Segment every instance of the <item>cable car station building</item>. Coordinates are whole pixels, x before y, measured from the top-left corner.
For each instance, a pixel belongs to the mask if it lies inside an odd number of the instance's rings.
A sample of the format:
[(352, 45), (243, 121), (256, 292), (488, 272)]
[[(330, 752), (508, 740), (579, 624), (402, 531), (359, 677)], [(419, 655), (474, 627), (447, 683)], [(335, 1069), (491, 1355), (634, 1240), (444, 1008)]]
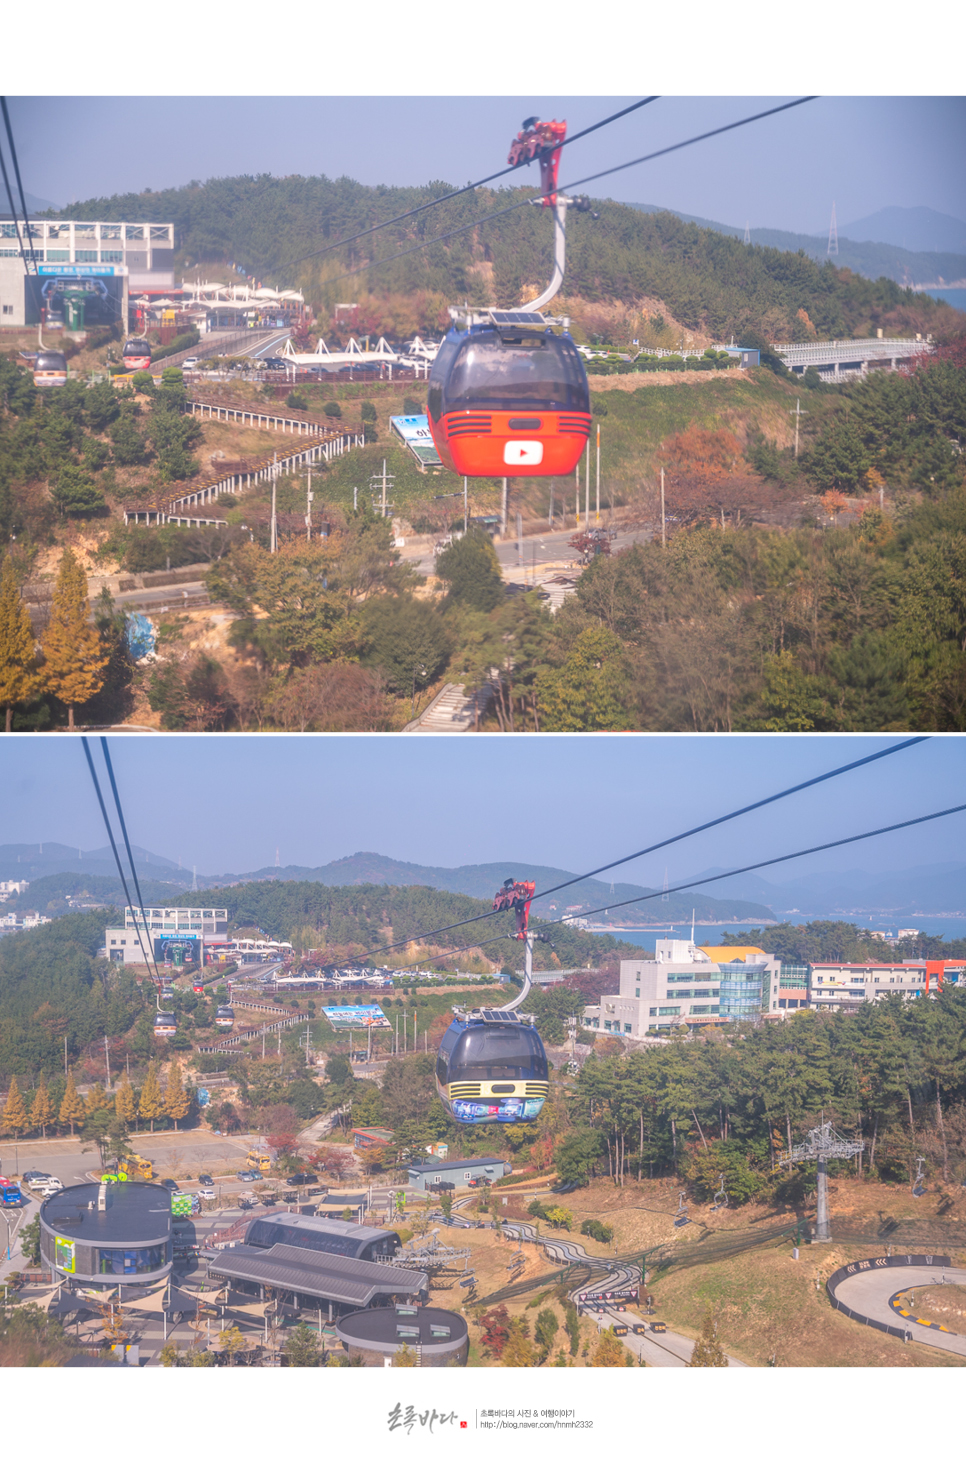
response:
[(136, 908), (125, 907), (123, 926), (108, 928), (105, 933), (105, 952), (109, 960), (125, 964), (143, 965), (145, 953), (153, 960), (178, 966), (188, 962), (201, 962), (200, 947), (228, 947), (227, 910), (223, 908), (145, 907), (143, 913)]
[(111, 1183), (87, 1183), (70, 1186), (54, 1194), (40, 1206), (40, 1258), (51, 1277), (104, 1288), (128, 1284), (149, 1285), (169, 1277), (173, 1259), (173, 1237), (170, 1190), (155, 1184), (128, 1181)]
[[(0, 218), (0, 327), (23, 327), (41, 322), (41, 310), (63, 314), (67, 328), (79, 330), (110, 324), (120, 319), (127, 331), (129, 296), (165, 296), (174, 290), (174, 224), (30, 219), (30, 241), (23, 220), (9, 215)], [(34, 267), (25, 263), (21, 246), (29, 251), (32, 243)]]
[(234, 1290), (267, 1299), (290, 1300), (296, 1309), (319, 1309), (330, 1316), (373, 1307), (419, 1304), (427, 1298), (429, 1281), (427, 1273), (395, 1266), (390, 1259), (402, 1245), (396, 1232), (328, 1220), (316, 1224), (300, 1214), (281, 1212), (261, 1216), (247, 1226), (244, 1244), (215, 1252), (208, 1265), (208, 1278), (226, 1281)]

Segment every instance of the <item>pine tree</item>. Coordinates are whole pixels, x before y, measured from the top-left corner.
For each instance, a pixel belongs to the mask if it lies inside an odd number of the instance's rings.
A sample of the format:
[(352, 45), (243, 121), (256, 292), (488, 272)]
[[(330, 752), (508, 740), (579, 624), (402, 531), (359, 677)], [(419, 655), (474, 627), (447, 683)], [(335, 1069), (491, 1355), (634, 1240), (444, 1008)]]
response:
[(157, 1078), (157, 1069), (156, 1064), (153, 1060), (149, 1067), (147, 1077), (141, 1092), (139, 1107), (139, 1114), (150, 1121), (150, 1128), (153, 1134), (155, 1120), (164, 1113), (164, 1101)]
[(69, 1125), (72, 1137), (78, 1128), (82, 1125), (86, 1117), (86, 1109), (83, 1101), (78, 1092), (74, 1083), (72, 1073), (68, 1073), (66, 1090), (60, 1107), (59, 1118), (61, 1124)]
[(688, 1365), (692, 1367), (728, 1367), (728, 1360), (719, 1340), (715, 1320), (710, 1310), (705, 1317), (700, 1338), (695, 1344), (691, 1360)]
[(17, 1083), (16, 1076), (11, 1081), (7, 1099), (0, 1122), (0, 1129), (5, 1137), (12, 1135), (15, 1139), (28, 1128), (29, 1122), (22, 1096)]
[(174, 1121), (176, 1131), (179, 1122), (188, 1113), (190, 1102), (183, 1084), (180, 1067), (175, 1061), (170, 1068), (164, 1100), (164, 1113)]
[(0, 706), (6, 706), (6, 732), (11, 732), (13, 707), (30, 701), (40, 689), (41, 682), (36, 670), (36, 645), (28, 613), (19, 596), (16, 574), (12, 560), (8, 558), (4, 561), (0, 585)]
[(53, 595), (51, 617), (43, 638), (44, 665), (42, 674), (45, 687), (68, 707), (68, 729), (74, 730), (74, 706), (88, 701), (101, 689), (109, 656), (103, 652), (100, 634), (90, 622), (86, 575), (69, 548), (63, 554)]
[(46, 1127), (54, 1121), (55, 1115), (47, 1089), (41, 1072), (38, 1088), (35, 1093), (30, 1112), (30, 1124), (33, 1129), (41, 1129), (43, 1138), (46, 1139)]

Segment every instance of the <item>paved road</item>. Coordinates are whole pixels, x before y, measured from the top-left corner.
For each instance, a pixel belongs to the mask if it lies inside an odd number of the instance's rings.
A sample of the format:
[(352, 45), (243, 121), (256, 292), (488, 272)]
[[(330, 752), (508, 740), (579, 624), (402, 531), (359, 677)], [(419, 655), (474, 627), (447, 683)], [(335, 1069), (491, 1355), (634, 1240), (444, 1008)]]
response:
[[(537, 1244), (545, 1250), (549, 1258), (603, 1270), (601, 1277), (582, 1287), (583, 1293), (636, 1288), (640, 1283), (640, 1270), (634, 1265), (616, 1262), (590, 1254), (580, 1245), (566, 1239), (550, 1238), (539, 1234), (530, 1222), (512, 1221), (501, 1227), (505, 1238)], [(687, 1366), (693, 1353), (695, 1341), (670, 1329), (663, 1333), (629, 1331), (625, 1341), (626, 1349), (650, 1366), (677, 1367)], [(645, 1323), (645, 1318), (636, 1308), (627, 1312), (590, 1308), (576, 1300), (577, 1290), (570, 1295), (582, 1316), (589, 1316), (602, 1332), (610, 1326), (625, 1325), (629, 1327)], [(458, 1227), (472, 1227), (475, 1221), (460, 1212), (474, 1198), (466, 1197), (455, 1200), (452, 1218)], [(737, 1358), (728, 1356), (728, 1367), (743, 1368), (748, 1365)]]
[[(494, 546), (505, 577), (510, 581), (522, 581), (525, 574), (532, 566), (555, 562), (563, 564), (575, 563), (575, 571), (579, 572), (575, 551), (568, 545), (574, 534), (573, 528), (559, 532), (550, 532), (524, 537), (519, 550), (515, 538), (495, 541)], [(619, 533), (611, 543), (612, 551), (618, 551), (634, 543), (651, 541), (653, 529), (646, 527)], [(423, 574), (431, 574), (435, 567), (435, 555), (431, 549), (416, 552), (408, 558), (404, 549), (401, 557), (413, 563), (417, 571)]]
[(892, 1296), (904, 1290), (948, 1284), (966, 1285), (966, 1269), (940, 1268), (933, 1270), (927, 1267), (911, 1265), (889, 1267), (864, 1271), (840, 1282), (836, 1290), (837, 1297), (851, 1309), (887, 1324), (892, 1321), (911, 1330), (914, 1341), (966, 1357), (966, 1335), (933, 1330), (901, 1315), (891, 1309), (889, 1303)]

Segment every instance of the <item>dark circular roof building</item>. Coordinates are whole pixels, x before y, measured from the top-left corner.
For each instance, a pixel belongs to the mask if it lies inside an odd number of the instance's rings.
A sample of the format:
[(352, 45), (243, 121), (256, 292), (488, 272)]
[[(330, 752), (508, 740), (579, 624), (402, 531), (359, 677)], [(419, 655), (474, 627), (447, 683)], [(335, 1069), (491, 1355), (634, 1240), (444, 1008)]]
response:
[(170, 1190), (154, 1184), (130, 1181), (109, 1183), (86, 1183), (68, 1187), (52, 1195), (40, 1207), (40, 1249), (43, 1265), (57, 1277), (106, 1286), (128, 1283), (139, 1284), (153, 1283), (165, 1277), (171, 1270), (173, 1237)]
[(349, 1356), (361, 1356), (365, 1365), (392, 1366), (395, 1355), (406, 1346), (415, 1353), (418, 1365), (428, 1367), (463, 1366), (467, 1363), (469, 1344), (467, 1321), (457, 1313), (430, 1306), (396, 1305), (350, 1312), (337, 1320), (337, 1333)]

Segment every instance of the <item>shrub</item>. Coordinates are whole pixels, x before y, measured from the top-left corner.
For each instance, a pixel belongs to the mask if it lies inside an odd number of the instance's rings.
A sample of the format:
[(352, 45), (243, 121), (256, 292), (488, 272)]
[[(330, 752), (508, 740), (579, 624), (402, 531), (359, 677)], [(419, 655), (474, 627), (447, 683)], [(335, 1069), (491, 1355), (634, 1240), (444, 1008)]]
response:
[(614, 1236), (614, 1229), (610, 1226), (602, 1223), (596, 1219), (588, 1219), (581, 1222), (581, 1233), (601, 1243), (610, 1243)]
[(342, 413), (341, 407), (336, 401), (329, 401), (324, 406), (323, 412), (327, 417), (336, 418), (341, 417)]

